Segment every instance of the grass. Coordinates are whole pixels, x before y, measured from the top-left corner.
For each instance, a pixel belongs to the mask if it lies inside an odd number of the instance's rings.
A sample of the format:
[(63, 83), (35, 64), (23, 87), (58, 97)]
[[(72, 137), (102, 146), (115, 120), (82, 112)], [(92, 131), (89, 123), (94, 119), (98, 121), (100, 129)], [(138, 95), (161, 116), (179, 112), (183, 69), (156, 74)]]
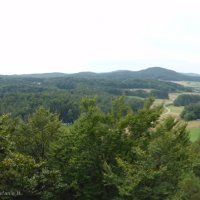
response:
[(192, 120), (194, 121), (189, 121), (187, 127), (189, 129), (200, 128), (200, 121), (196, 120)]
[(185, 82), (183, 80), (183, 85), (195, 88), (198, 88), (199, 90), (200, 86), (200, 82), (189, 81)]
[(200, 137), (200, 121), (195, 120), (193, 121), (189, 121), (187, 127), (187, 128), (189, 132), (190, 139), (193, 143), (194, 142)]
[(155, 99), (154, 103), (155, 107), (157, 105), (163, 104), (165, 101), (166, 100), (160, 99)]
[(181, 94), (183, 93), (170, 93), (169, 95), (169, 99), (171, 100), (172, 104), (174, 100)]
[(193, 129), (189, 129), (189, 134), (191, 142), (195, 142), (200, 136), (200, 128), (191, 128)]
[(144, 100), (144, 98), (137, 96), (126, 96), (131, 99), (135, 99)]
[(180, 115), (184, 108), (183, 106), (178, 107), (171, 105), (169, 106), (167, 106), (170, 110), (171, 113), (176, 113), (174, 114)]
[(164, 103), (166, 106), (174, 103), (172, 102), (181, 94), (183, 93), (169, 93), (169, 99), (155, 99), (154, 105), (155, 104), (156, 105)]
[(190, 81), (171, 81), (176, 83), (184, 86), (193, 88), (196, 93), (200, 91), (200, 82)]

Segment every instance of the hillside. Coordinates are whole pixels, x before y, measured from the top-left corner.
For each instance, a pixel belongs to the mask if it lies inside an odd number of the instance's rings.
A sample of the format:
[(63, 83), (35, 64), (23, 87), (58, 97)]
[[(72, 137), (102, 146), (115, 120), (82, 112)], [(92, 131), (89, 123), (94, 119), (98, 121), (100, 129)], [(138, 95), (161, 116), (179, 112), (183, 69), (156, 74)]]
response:
[(200, 74), (194, 73), (184, 73), (184, 75), (196, 77), (200, 77)]
[(158, 67), (153, 67), (151, 68), (150, 68), (136, 72), (137, 77), (143, 79), (151, 78), (152, 79), (168, 80), (175, 81), (192, 81), (200, 81), (200, 78), (198, 77), (193, 77), (185, 75), (181, 73), (175, 72), (177, 71), (169, 70), (164, 68)]
[(191, 88), (168, 81), (159, 80), (152, 77), (153, 73), (150, 77), (148, 70), (138, 72), (124, 71), (118, 71), (107, 73), (100, 73), (102, 74), (87, 72), (77, 73), (72, 75), (59, 73), (41, 74), (5, 76), (0, 76), (0, 114), (8, 113), (12, 113), (12, 116), (16, 117), (20, 116), (25, 119), (37, 108), (40, 106), (45, 106), (53, 112), (57, 112), (59, 115), (61, 120), (66, 123), (70, 123), (77, 119), (80, 112), (79, 103), (82, 98), (86, 96), (89, 97), (97, 97), (98, 103), (102, 108), (103, 110), (107, 111), (111, 110), (111, 99), (118, 96), (126, 96), (133, 109), (138, 108), (144, 101), (135, 100), (131, 97), (138, 97), (144, 99), (153, 96), (160, 99), (166, 99), (169, 97), (169, 93), (174, 92), (192, 92)]
[(58, 73), (52, 73), (36, 74), (18, 75), (14, 75), (11, 77), (24, 77), (43, 78), (47, 78), (66, 77), (87, 78), (103, 79), (118, 80), (139, 79), (150, 79), (176, 81), (200, 81), (200, 77), (197, 75), (185, 74), (159, 67), (152, 67), (144, 70), (137, 71), (121, 70), (111, 72), (103, 73), (85, 72), (81, 72), (72, 74)]
[(169, 70), (164, 68), (158, 67), (152, 67), (144, 70), (136, 71), (118, 71), (107, 73), (101, 74), (99, 75), (103, 76), (107, 78), (123, 80), (121, 79), (152, 79), (160, 80), (179, 81), (200, 81), (200, 77), (197, 76), (185, 75), (181, 73), (175, 72), (177, 71)]

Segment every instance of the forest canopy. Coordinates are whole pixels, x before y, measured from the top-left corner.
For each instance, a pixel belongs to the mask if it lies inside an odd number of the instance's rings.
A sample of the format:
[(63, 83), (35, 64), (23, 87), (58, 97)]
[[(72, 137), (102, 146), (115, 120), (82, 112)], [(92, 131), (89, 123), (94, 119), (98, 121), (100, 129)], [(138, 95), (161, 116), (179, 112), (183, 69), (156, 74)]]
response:
[[(106, 112), (111, 111), (111, 102), (114, 97), (121, 96), (127, 96), (127, 102), (135, 111), (142, 106), (145, 99), (153, 96), (157, 98), (165, 99), (168, 98), (168, 93), (171, 92), (190, 91), (192, 89), (175, 83), (164, 81), (155, 80), (131, 79), (116, 80), (103, 78), (102, 79), (73, 77), (52, 77), (46, 78), (2, 76), (0, 79), (0, 114), (10, 113), (14, 118), (19, 116), (26, 120), (38, 107), (42, 106), (48, 109), (52, 112), (58, 113), (60, 120), (66, 123), (72, 123), (77, 119), (80, 113), (80, 108), (79, 106), (81, 98), (86, 97), (97, 97), (97, 104)], [(131, 97), (141, 97), (139, 98), (129, 98)]]
[[(13, 119), (10, 115), (2, 115), (0, 118), (0, 144), (1, 148), (0, 161), (0, 191), (13, 191), (16, 199), (100, 199), (104, 200), (113, 199), (137, 199), (141, 200), (170, 199), (196, 199), (200, 194), (199, 186), (200, 182), (200, 157), (198, 153), (200, 149), (199, 142), (191, 143), (189, 139), (185, 124), (171, 117), (160, 120), (160, 116), (163, 110), (162, 105), (154, 107), (152, 98), (145, 102), (144, 107), (134, 112), (125, 102), (124, 97), (118, 97), (113, 100), (111, 112), (103, 112), (97, 105), (96, 99), (92, 98), (83, 98), (80, 105), (81, 113), (77, 120), (73, 124), (69, 125), (63, 124), (59, 119), (58, 115), (51, 112), (43, 107), (41, 107), (25, 120), (18, 118)], [(8, 196), (2, 196), (2, 199), (8, 199)]]

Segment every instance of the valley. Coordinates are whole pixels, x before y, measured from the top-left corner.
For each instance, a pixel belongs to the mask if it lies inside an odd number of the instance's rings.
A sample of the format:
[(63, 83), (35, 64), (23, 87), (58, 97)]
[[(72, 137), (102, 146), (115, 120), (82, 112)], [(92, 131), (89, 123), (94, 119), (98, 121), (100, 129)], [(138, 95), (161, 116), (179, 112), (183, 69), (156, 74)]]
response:
[[(187, 76), (167, 69), (156, 67), (138, 71), (118, 71), (107, 73), (97, 73), (85, 72), (74, 74), (63, 74), (59, 73), (6, 76), (0, 76), (0, 188), (6, 191), (19, 191), (19, 199), (80, 199), (136, 199), (141, 200), (152, 199), (188, 199), (188, 195), (200, 196), (199, 162), (200, 139), (200, 77)], [(179, 198), (181, 194), (185, 198)], [(183, 124), (187, 123), (187, 127)]]

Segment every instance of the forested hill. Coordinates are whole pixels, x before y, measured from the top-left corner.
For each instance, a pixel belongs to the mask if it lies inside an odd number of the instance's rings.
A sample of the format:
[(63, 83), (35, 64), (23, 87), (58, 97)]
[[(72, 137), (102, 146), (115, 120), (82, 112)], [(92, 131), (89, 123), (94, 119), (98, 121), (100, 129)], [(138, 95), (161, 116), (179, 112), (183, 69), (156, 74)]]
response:
[[(118, 96), (125, 96), (133, 110), (137, 109), (142, 106), (144, 99), (153, 96), (156, 98), (167, 99), (170, 92), (191, 92), (192, 89), (172, 82), (153, 79), (136, 79), (127, 76), (132, 73), (118, 71), (118, 72), (100, 74), (90, 73), (82, 73), (71, 75), (65, 75), (60, 73), (52, 74), (39, 74), (31, 76), (26, 75), (22, 76), (0, 76), (0, 114), (10, 113), (15, 117), (19, 116), (25, 119), (39, 107), (43, 106), (51, 110), (50, 111), (58, 113), (60, 118), (63, 122), (70, 123), (78, 118), (80, 111), (79, 105), (80, 101), (83, 97), (96, 97), (98, 105), (106, 112), (111, 110), (111, 103), (112, 99)], [(99, 78), (95, 76), (99, 74)], [(131, 98), (133, 97), (137, 97), (137, 99)], [(110, 75), (113, 78), (109, 78)]]
[(151, 68), (150, 68), (136, 72), (136, 77), (143, 79), (145, 79), (149, 77), (152, 79), (168, 80), (175, 81), (200, 81), (200, 77), (196, 76), (192, 76), (176, 72), (177, 71), (169, 70), (164, 68), (158, 67), (153, 67)]
[(200, 78), (197, 74), (195, 77), (194, 73), (192, 77), (190, 74), (185, 74), (179, 73), (175, 71), (159, 67), (152, 67), (147, 69), (138, 71), (134, 71), (122, 70), (104, 73), (85, 72), (81, 72), (72, 74), (58, 73), (49, 73), (39, 74), (19, 75), (13, 75), (13, 77), (25, 77), (42, 78), (46, 78), (65, 77), (88, 78), (102, 79), (117, 80), (141, 79), (157, 79), (161, 80), (178, 81), (200, 81)]
[(90, 77), (97, 78), (101, 78), (117, 80), (137, 79), (150, 79), (176, 81), (200, 81), (200, 77), (196, 76), (184, 75), (186, 74), (179, 73), (175, 71), (159, 67), (154, 67), (143, 70), (137, 71), (135, 71), (122, 70), (111, 72), (106, 73), (102, 73), (82, 72), (70, 75), (76, 77), (92, 78)]
[[(52, 74), (44, 74), (29, 76), (0, 76), (0, 200), (7, 200), (93, 200), (136, 200), (199, 200), (200, 194), (200, 139), (193, 143), (189, 139), (189, 134), (184, 123), (172, 117), (160, 117), (165, 109), (164, 105), (154, 104), (154, 98), (167, 99), (170, 93), (185, 92), (191, 92), (192, 88), (186, 87), (171, 81), (162, 80), (152, 71), (156, 68), (137, 72), (137, 79), (132, 76), (132, 72), (122, 71), (101, 74), (89, 73), (80, 73), (73, 75), (67, 75), (58, 73)], [(195, 102), (200, 97), (192, 96), (189, 100)], [(186, 109), (186, 116), (192, 116), (197, 113), (188, 113)], [(195, 111), (199, 104), (189, 108)], [(161, 74), (164, 69), (159, 69)]]

